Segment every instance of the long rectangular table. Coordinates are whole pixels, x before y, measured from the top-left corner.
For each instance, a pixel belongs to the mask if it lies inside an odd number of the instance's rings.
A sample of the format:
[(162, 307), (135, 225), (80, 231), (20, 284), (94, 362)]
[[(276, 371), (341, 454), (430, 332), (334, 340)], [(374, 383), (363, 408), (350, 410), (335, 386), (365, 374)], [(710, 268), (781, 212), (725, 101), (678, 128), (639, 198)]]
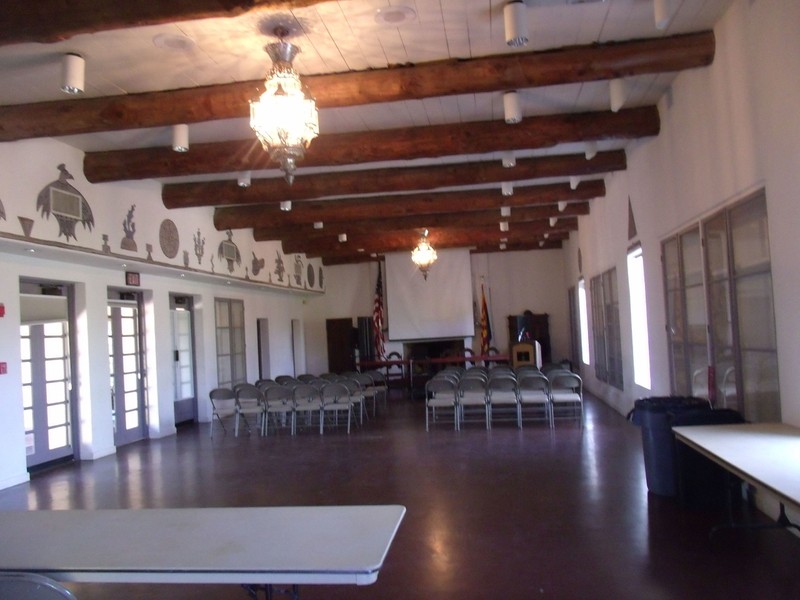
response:
[(335, 584), (367, 585), (375, 582), (406, 510), (398, 505), (370, 506), (333, 506), (234, 508), (196, 508), (121, 510), (0, 511), (0, 571), (18, 571), (39, 573), (60, 581), (135, 583)]
[(673, 431), (677, 440), (699, 452), (743, 480), (776, 496), (780, 504), (781, 512), (778, 523), (783, 526), (800, 528), (787, 519), (784, 508), (785, 503), (800, 508), (800, 429), (783, 423), (742, 424), (674, 427)]

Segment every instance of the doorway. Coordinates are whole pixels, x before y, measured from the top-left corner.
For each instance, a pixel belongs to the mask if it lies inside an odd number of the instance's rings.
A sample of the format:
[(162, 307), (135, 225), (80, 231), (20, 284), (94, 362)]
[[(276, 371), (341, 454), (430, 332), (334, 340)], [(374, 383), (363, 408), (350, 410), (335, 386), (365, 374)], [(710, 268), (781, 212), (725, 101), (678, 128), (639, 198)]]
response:
[(187, 296), (171, 295), (170, 300), (174, 370), (174, 416), (176, 425), (196, 420), (197, 416), (197, 404), (195, 380), (194, 341), (194, 324), (193, 299)]
[(141, 293), (109, 291), (108, 313), (108, 338), (111, 397), (115, 445), (120, 446), (141, 440), (146, 437), (145, 386), (143, 368), (143, 355), (142, 298)]
[(77, 433), (74, 424), (78, 422), (72, 382), (75, 370), (71, 321), (71, 287), (60, 284), (21, 281), (20, 286), (21, 308), (20, 338), (23, 410), (26, 446), (26, 461), (28, 469), (52, 462), (69, 459), (75, 456), (75, 440)]

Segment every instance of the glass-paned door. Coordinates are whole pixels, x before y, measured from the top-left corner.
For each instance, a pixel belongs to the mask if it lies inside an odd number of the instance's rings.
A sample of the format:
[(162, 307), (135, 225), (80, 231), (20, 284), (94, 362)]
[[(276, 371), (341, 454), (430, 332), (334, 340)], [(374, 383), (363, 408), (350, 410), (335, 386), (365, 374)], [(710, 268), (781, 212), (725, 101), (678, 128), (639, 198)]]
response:
[(711, 305), (711, 339), (718, 394), (718, 404), (739, 410), (749, 422), (780, 421), (781, 417), (770, 254), (765, 196), (759, 195), (717, 215), (704, 224), (708, 242), (707, 265), (710, 280), (709, 293)]
[(171, 299), (172, 307), (171, 313), (174, 368), (174, 412), (176, 424), (196, 419), (196, 403), (193, 340), (193, 318), (191, 298), (175, 297)]
[(244, 327), (244, 304), (242, 300), (215, 299), (217, 362), (218, 386), (231, 388), (236, 384), (246, 382), (245, 342)]
[(51, 461), (73, 456), (71, 407), (70, 400), (71, 392), (68, 321), (21, 326), (20, 331), (22, 366), (22, 390), (27, 462), (28, 467), (34, 467)]
[(108, 308), (108, 339), (111, 399), (114, 424), (115, 445), (120, 446), (146, 438), (145, 402), (141, 331), (138, 302), (127, 302), (121, 303), (110, 302)]
[(667, 320), (667, 335), (669, 343), (671, 376), (673, 393), (708, 398), (708, 348), (706, 338), (707, 327), (705, 293), (703, 282), (703, 261), (699, 226), (688, 231), (665, 242), (662, 247), (666, 296)]

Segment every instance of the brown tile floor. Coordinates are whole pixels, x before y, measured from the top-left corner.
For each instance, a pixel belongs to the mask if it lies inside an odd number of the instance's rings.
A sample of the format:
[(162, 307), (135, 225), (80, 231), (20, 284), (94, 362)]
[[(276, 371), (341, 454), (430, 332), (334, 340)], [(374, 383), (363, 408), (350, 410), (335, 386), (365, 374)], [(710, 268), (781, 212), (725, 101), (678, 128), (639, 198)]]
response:
[[(391, 503), (404, 504), (409, 510), (376, 584), (364, 587), (303, 587), (303, 600), (364, 598), (525, 599), (542, 597), (575, 599), (800, 598), (800, 540), (784, 531), (722, 532), (709, 541), (709, 528), (720, 519), (718, 513), (682, 510), (673, 501), (648, 495), (644, 481), (639, 431), (602, 403), (588, 400), (586, 428), (560, 421), (553, 433), (538, 422), (520, 431), (505, 422), (487, 432), (476, 422), (457, 433), (445, 424), (426, 434), (422, 404), (395, 397), (388, 411), (348, 436), (341, 430), (320, 435), (305, 430), (293, 439), (284, 432), (268, 438), (217, 435), (210, 441), (207, 424), (182, 428), (177, 436), (122, 447), (116, 456), (37, 474), (30, 483), (0, 492), (0, 509), (120, 508)], [(71, 584), (80, 600), (113, 599), (181, 600), (191, 598), (246, 600), (245, 592), (234, 586), (171, 586)], [(262, 535), (265, 544), (281, 544), (267, 532), (242, 530), (241, 536)], [(104, 534), (100, 531), (87, 531), (87, 536)]]

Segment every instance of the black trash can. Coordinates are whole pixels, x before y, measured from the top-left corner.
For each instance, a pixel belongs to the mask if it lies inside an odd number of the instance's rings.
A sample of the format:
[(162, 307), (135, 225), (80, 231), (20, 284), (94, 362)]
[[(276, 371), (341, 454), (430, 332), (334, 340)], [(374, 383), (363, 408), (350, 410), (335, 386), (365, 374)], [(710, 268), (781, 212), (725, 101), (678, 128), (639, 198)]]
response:
[(641, 428), (646, 479), (648, 490), (655, 494), (665, 496), (676, 496), (678, 492), (675, 453), (675, 440), (671, 428), (683, 412), (698, 415), (712, 410), (708, 400), (692, 397), (668, 396), (670, 397), (653, 397), (636, 400), (634, 408), (628, 415), (630, 421)]

